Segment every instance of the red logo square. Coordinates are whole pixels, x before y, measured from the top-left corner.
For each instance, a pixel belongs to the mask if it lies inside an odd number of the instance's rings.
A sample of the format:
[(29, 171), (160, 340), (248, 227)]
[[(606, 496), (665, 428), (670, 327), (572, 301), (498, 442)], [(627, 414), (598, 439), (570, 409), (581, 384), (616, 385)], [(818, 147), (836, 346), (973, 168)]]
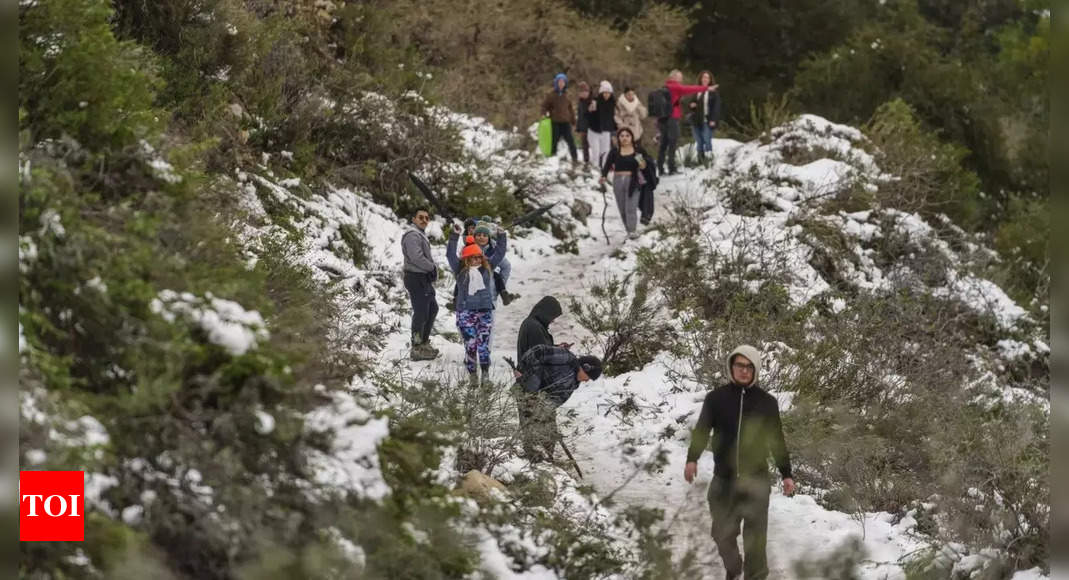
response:
[(19, 533), (21, 541), (84, 541), (84, 471), (20, 471), (19, 480), (20, 524)]

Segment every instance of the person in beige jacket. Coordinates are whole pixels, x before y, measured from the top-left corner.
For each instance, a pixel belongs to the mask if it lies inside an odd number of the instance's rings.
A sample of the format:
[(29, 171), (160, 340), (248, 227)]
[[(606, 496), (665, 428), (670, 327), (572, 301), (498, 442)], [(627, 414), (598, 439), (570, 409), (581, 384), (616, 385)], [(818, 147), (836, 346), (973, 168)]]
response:
[(635, 145), (640, 142), (643, 132), (642, 120), (648, 116), (647, 108), (643, 105), (631, 87), (627, 87), (622, 98), (617, 100), (614, 118), (618, 128), (628, 127), (634, 136)]

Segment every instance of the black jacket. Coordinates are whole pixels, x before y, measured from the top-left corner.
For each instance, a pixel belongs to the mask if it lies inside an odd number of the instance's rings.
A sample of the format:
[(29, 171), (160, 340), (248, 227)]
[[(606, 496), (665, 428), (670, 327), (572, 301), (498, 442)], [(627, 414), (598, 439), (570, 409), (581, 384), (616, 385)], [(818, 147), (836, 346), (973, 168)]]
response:
[(604, 100), (599, 93), (597, 96), (592, 97), (596, 105), (595, 111), (591, 112), (588, 121), (589, 125), (588, 130), (595, 132), (606, 132), (615, 133), (617, 128), (615, 121), (616, 97), (612, 94), (608, 100)]
[(577, 374), (580, 367), (578, 357), (562, 347), (546, 345), (537, 345), (528, 350), (520, 360), (518, 367), (522, 375), (516, 380), (524, 392), (532, 394), (541, 393), (555, 406), (559, 406), (566, 402), (579, 386)]
[(577, 111), (576, 132), (586, 132), (589, 127), (589, 117), (594, 114), (587, 110), (590, 102), (590, 97), (587, 98), (581, 98), (578, 100)]
[(529, 315), (521, 324), (517, 341), (517, 361), (521, 360), (526, 352), (531, 348), (538, 345), (554, 345), (553, 337), (548, 329), (549, 324), (562, 314), (562, 308), (558, 300), (551, 296), (545, 296), (533, 307)]
[[(655, 159), (648, 154), (641, 146), (635, 146), (635, 154), (628, 156), (621, 155), (618, 147), (613, 147), (607, 156), (601, 174), (606, 178), (610, 169), (618, 173), (630, 173), (632, 177), (628, 192), (630, 196), (640, 190), (639, 177), (640, 171), (645, 181), (648, 192), (654, 190), (658, 182)], [(645, 169), (639, 169), (637, 155), (641, 155), (645, 160)]]
[[(740, 474), (746, 476), (768, 476), (768, 458), (771, 454), (782, 477), (787, 478), (791, 477), (790, 457), (786, 447), (777, 402), (775, 398), (756, 385), (745, 389), (732, 382), (707, 393), (697, 424), (694, 428), (686, 462), (696, 461), (707, 446), (711, 430), (715, 464), (714, 475), (726, 479), (736, 478)], [(740, 400), (742, 424), (739, 437)], [(735, 442), (741, 437), (741, 447)]]

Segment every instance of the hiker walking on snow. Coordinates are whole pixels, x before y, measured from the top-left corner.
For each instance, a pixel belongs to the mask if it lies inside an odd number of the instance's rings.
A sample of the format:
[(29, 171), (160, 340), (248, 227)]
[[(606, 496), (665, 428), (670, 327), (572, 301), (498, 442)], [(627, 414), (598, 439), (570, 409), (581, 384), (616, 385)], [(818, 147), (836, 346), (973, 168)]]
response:
[[(761, 367), (761, 353), (753, 346), (743, 345), (733, 351), (726, 359), (730, 382), (707, 394), (696, 426), (693, 432), (684, 473), (685, 481), (692, 483), (697, 471), (697, 461), (709, 442), (710, 430), (713, 435), (715, 465), (713, 478), (708, 489), (708, 502), (713, 521), (711, 531), (729, 579), (737, 579), (745, 571), (745, 580), (765, 579), (769, 575), (766, 554), (767, 518), (770, 493), (768, 459), (771, 454), (782, 477), (783, 493), (789, 496), (794, 492), (790, 461), (783, 434), (777, 400), (758, 386)], [(745, 556), (745, 565), (736, 546), (741, 524)]]
[(611, 84), (606, 80), (602, 80), (599, 86), (599, 93), (588, 105), (588, 110), (590, 114), (588, 118), (588, 135), (590, 140), (591, 158), (597, 168), (602, 167), (611, 147), (611, 139), (616, 130), (615, 116), (616, 102)]
[(573, 163), (577, 163), (577, 155), (575, 142), (572, 135), (572, 124), (575, 119), (575, 110), (566, 92), (567, 86), (567, 75), (560, 73), (553, 78), (553, 89), (547, 95), (542, 104), (542, 111), (544, 115), (549, 117), (552, 123), (552, 136), (551, 155), (556, 155), (558, 141), (563, 138), (568, 146), (571, 159)]
[(425, 230), (430, 220), (430, 212), (424, 208), (418, 208), (412, 219), (412, 225), (401, 237), (403, 260), (403, 281), (410, 298), (412, 309), (410, 358), (415, 361), (435, 359), (440, 352), (429, 344), (429, 336), (433, 327), (438, 310), (434, 282), (437, 278), (438, 269), (431, 254), (430, 245)]
[(711, 72), (706, 70), (699, 73), (698, 86), (712, 87), (704, 92), (684, 98), (689, 110), (688, 117), (696, 147), (699, 162), (704, 164), (706, 160), (706, 154), (712, 156), (712, 136), (720, 118), (720, 98), (714, 78)]
[(648, 115), (648, 111), (638, 98), (632, 87), (626, 87), (623, 96), (617, 100), (614, 119), (618, 128), (626, 128), (630, 129), (634, 138), (634, 144), (639, 144), (643, 134), (643, 129), (642, 122)]
[(492, 270), (495, 265), (483, 255), (482, 251), (472, 238), (466, 238), (467, 243), (458, 259), (457, 247), (462, 228), (456, 225), (448, 240), (447, 255), (451, 268), (457, 279), (456, 314), (457, 326), (465, 346), (465, 365), (471, 377), (485, 376), (489, 373), (491, 341), (496, 290)]
[[(699, 93), (709, 90), (715, 90), (716, 86), (708, 87), (697, 85), (681, 85), (683, 78), (682, 72), (677, 69), (670, 72), (669, 76), (666, 80), (663, 88), (659, 90), (663, 97), (658, 97), (659, 102), (667, 99), (668, 103), (661, 103), (655, 108), (653, 103), (648, 101), (648, 105), (653, 113), (659, 117), (657, 122), (660, 140), (657, 162), (659, 173), (663, 175), (665, 171), (665, 160), (670, 174), (676, 174), (676, 150), (680, 134), (680, 122), (681, 116), (680, 99), (686, 95)], [(656, 95), (651, 92), (651, 99)]]
[(552, 296), (544, 296), (532, 309), (529, 315), (521, 324), (517, 340), (517, 361), (521, 360), (526, 352), (535, 346), (541, 345), (558, 346), (568, 349), (572, 345), (568, 343), (555, 344), (553, 337), (548, 328), (551, 323), (562, 314), (562, 308), (558, 300)]
[(556, 409), (567, 401), (582, 382), (595, 380), (602, 374), (602, 363), (598, 358), (590, 355), (576, 356), (561, 346), (537, 345), (528, 350), (519, 361), (517, 382), (518, 390), (516, 396), (521, 437), (525, 455), (532, 462), (552, 459), (554, 445), (561, 437), (556, 421)]
[(590, 154), (589, 140), (587, 133), (589, 126), (589, 106), (591, 101), (590, 94), (590, 86), (584, 81), (578, 82), (578, 100), (576, 126), (576, 134), (580, 137), (583, 154), (584, 167), (589, 167), (589, 163), (591, 159)]
[(643, 149), (635, 145), (632, 131), (626, 127), (619, 130), (617, 135), (619, 147), (611, 150), (603, 165), (599, 182), (604, 183), (609, 172), (613, 172), (613, 190), (621, 217), (630, 239), (637, 238), (639, 196), (641, 186), (646, 183), (647, 155)]

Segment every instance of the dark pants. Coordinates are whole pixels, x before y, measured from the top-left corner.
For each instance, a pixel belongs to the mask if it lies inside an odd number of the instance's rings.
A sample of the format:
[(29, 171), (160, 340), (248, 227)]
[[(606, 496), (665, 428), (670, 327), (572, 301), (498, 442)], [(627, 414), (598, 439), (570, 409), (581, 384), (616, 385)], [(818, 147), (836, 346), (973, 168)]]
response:
[[(745, 571), (745, 580), (757, 580), (769, 578), (766, 553), (767, 525), (770, 488), (767, 477), (758, 476), (735, 479), (713, 478), (708, 491), (708, 501), (713, 522), (711, 532), (729, 578), (737, 577)], [(741, 524), (745, 557), (745, 565), (738, 550), (737, 539)]]
[(582, 131), (577, 133), (579, 137), (581, 143), (581, 147), (583, 152), (583, 161), (589, 163), (590, 159), (590, 154), (589, 143), (586, 131)]
[(666, 159), (669, 172), (676, 172), (676, 150), (680, 136), (680, 123), (679, 119), (668, 118), (670, 119), (659, 119), (657, 123), (660, 136), (660, 140), (658, 158), (658, 167), (661, 173), (664, 173)]
[(517, 387), (516, 397), (521, 439), (524, 453), (530, 460), (538, 460), (544, 457), (548, 459), (552, 457), (555, 444), (561, 438), (556, 420), (556, 406), (542, 395), (528, 393)]
[(406, 271), (403, 278), (405, 287), (409, 294), (413, 312), (411, 330), (413, 335), (420, 334), (421, 344), (427, 342), (435, 321), (438, 310), (435, 291), (431, 274), (411, 272)]
[(654, 211), (654, 195), (653, 188), (648, 184), (641, 186), (639, 203), (640, 221), (643, 225), (649, 224), (652, 219)]
[(568, 122), (554, 122), (552, 124), (552, 138), (551, 155), (555, 155), (557, 150), (557, 144), (562, 137), (568, 146), (571, 159), (576, 162), (577, 158), (576, 144), (572, 135), (571, 124)]

